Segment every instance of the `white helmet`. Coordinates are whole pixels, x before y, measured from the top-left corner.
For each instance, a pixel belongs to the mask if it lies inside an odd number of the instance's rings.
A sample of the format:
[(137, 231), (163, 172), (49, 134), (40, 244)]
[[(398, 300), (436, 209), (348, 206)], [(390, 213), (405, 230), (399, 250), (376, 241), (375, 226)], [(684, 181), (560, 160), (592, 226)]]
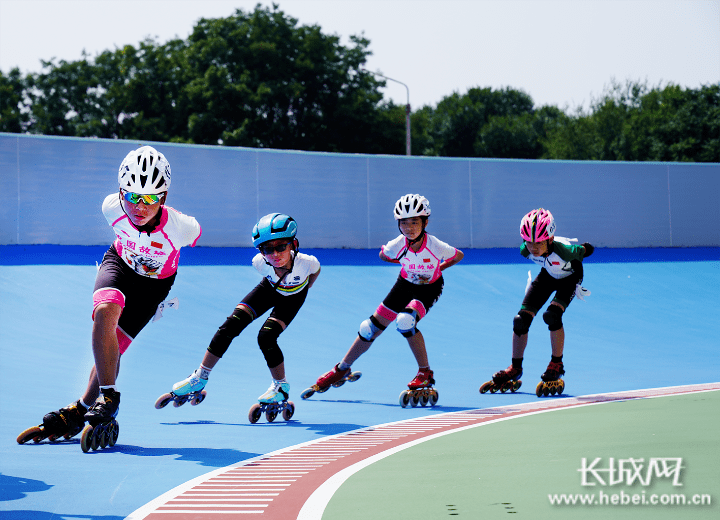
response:
[(407, 194), (399, 199), (395, 204), (394, 213), (395, 219), (397, 220), (419, 216), (420, 217), (429, 217), (431, 213), (429, 202), (424, 196), (417, 194)]
[(164, 156), (151, 146), (144, 146), (129, 153), (122, 162), (118, 174), (118, 181), (121, 189), (132, 193), (145, 194), (158, 194), (166, 192), (169, 188), (171, 177), (170, 165)]

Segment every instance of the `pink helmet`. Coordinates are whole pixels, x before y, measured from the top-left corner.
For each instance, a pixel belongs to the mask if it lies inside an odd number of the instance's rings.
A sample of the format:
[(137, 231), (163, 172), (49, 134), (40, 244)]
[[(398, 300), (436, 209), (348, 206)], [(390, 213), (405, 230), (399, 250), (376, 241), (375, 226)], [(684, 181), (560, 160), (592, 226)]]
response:
[(555, 232), (555, 222), (551, 213), (543, 208), (539, 208), (530, 212), (524, 216), (521, 222), (520, 232), (521, 236), (525, 241), (532, 242), (541, 242), (549, 239), (553, 237)]

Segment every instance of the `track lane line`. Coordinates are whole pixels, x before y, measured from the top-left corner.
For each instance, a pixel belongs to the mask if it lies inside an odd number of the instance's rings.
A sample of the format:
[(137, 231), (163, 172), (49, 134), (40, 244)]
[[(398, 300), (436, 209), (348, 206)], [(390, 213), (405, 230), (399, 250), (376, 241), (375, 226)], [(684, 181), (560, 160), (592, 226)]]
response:
[[(624, 400), (641, 399), (715, 390), (720, 390), (720, 383), (702, 384), (618, 392), (566, 398), (544, 398), (529, 403), (426, 416), (369, 427), (311, 441), (286, 448), (207, 473), (169, 491), (130, 514), (126, 520), (216, 520), (223, 518), (255, 516), (267, 520), (286, 520), (290, 518), (301, 520), (319, 520), (332, 495), (351, 475), (374, 462), (412, 446), (439, 436), (516, 417), (580, 406), (592, 405)], [(199, 490), (217, 492), (216, 487), (223, 487), (222, 498), (188, 507), (188, 498), (197, 499)], [(249, 509), (240, 508), (235, 500), (247, 496), (251, 486), (255, 492), (274, 492), (274, 497), (257, 497), (255, 504), (245, 504)], [(295, 472), (291, 478), (278, 478), (278, 470)], [(341, 448), (330, 457), (320, 451)], [(317, 458), (310, 454), (319, 449)]]

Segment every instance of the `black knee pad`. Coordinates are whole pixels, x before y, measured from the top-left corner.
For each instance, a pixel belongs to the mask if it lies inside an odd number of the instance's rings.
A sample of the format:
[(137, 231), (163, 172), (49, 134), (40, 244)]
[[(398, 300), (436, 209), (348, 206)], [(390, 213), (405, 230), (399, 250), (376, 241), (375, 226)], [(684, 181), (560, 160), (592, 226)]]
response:
[(226, 320), (224, 324), (219, 327), (207, 349), (211, 353), (221, 358), (229, 347), (234, 338), (238, 336), (254, 319), (246, 312), (236, 308), (231, 315)]
[(265, 358), (268, 368), (274, 368), (281, 364), (284, 360), (283, 354), (278, 345), (277, 340), (279, 336), (283, 331), (282, 326), (275, 320), (268, 319), (263, 325), (258, 334), (258, 344)]
[(533, 316), (528, 312), (524, 310), (520, 310), (513, 320), (513, 331), (516, 335), (521, 336), (527, 334), (529, 330), (531, 324), (533, 320)]
[(562, 316), (564, 311), (557, 305), (550, 305), (547, 310), (543, 314), (543, 321), (547, 324), (550, 331), (557, 331), (563, 327)]

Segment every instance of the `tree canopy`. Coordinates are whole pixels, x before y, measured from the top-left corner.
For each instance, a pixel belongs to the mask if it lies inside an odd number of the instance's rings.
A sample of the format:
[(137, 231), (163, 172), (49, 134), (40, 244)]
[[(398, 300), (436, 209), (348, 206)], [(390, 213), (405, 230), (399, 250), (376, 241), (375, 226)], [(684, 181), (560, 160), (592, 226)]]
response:
[[(151, 39), (75, 61), (44, 61), (42, 71), (24, 76), (16, 69), (0, 74), (0, 131), (7, 132), (350, 153), (405, 154), (405, 107), (384, 99), (379, 89), (386, 84), (364, 69), (371, 42), (362, 36), (349, 36), (349, 45), (342, 45), (338, 36), (324, 34), (318, 25), (303, 25), (277, 8), (257, 6), (250, 13), (239, 9), (227, 18), (199, 20), (187, 40), (175, 39), (162, 44)], [(553, 106), (536, 107), (528, 93), (507, 87), (498, 90), (478, 87), (446, 96), (435, 106), (423, 106), (410, 115), (413, 155), (541, 159), (720, 162), (720, 84), (687, 90), (676, 85), (651, 88), (633, 81), (622, 85), (615, 83), (587, 110), (568, 114)]]

